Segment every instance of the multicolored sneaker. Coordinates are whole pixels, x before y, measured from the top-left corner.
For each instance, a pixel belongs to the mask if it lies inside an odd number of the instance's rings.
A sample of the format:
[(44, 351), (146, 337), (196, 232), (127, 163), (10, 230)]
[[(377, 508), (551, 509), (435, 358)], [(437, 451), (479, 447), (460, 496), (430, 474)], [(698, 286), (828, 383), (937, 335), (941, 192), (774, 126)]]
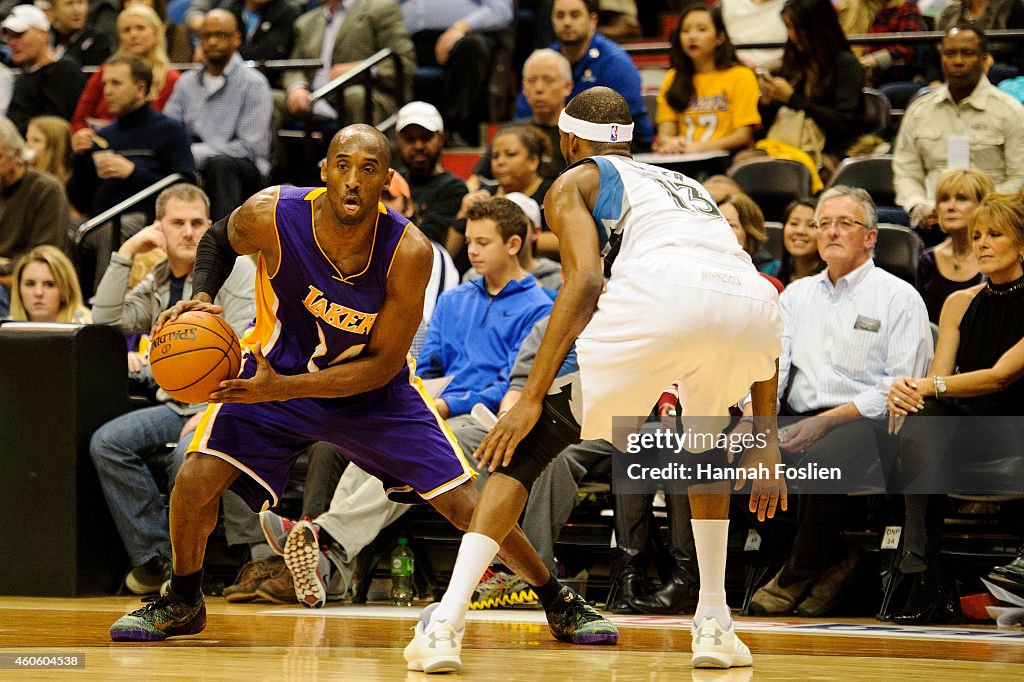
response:
[(427, 673), (460, 672), (462, 667), (461, 658), (461, 643), (465, 628), (457, 629), (447, 619), (431, 623), (429, 619), (440, 603), (433, 603), (424, 609), (414, 629), (414, 637), (404, 650), (404, 657), (407, 662), (407, 669)]
[(297, 522), (285, 518), (269, 510), (259, 512), (259, 522), (268, 544), (273, 552), (282, 556), (284, 555), (284, 547), (288, 536)]
[(206, 625), (206, 612), (204, 600), (200, 599), (199, 605), (193, 606), (169, 597), (161, 596), (145, 598), (147, 605), (120, 618), (110, 627), (109, 633), (113, 641), (160, 641), (172, 636), (197, 634), (203, 631)]
[(486, 573), (472, 595), (469, 607), (472, 610), (506, 608), (518, 606), (537, 606), (539, 602), (537, 594), (530, 585), (517, 576), (501, 572), (490, 571), (490, 578)]
[(710, 617), (700, 618), (700, 623), (695, 616), (692, 628), (692, 665), (696, 668), (710, 668), (723, 669), (733, 667), (749, 667), (753, 662), (749, 648), (736, 636), (734, 623), (730, 622), (728, 628), (722, 628), (718, 620)]
[(577, 644), (611, 645), (616, 643), (618, 638), (618, 630), (612, 623), (602, 616), (582, 597), (567, 585), (560, 590), (557, 602), (546, 614), (550, 630), (556, 639)]
[(294, 524), (284, 544), (284, 560), (293, 577), (295, 594), (300, 603), (310, 608), (320, 608), (325, 604), (327, 596), (327, 582), (329, 578), (330, 564), (326, 556), (321, 550), (318, 538), (318, 528), (312, 522), (304, 520)]

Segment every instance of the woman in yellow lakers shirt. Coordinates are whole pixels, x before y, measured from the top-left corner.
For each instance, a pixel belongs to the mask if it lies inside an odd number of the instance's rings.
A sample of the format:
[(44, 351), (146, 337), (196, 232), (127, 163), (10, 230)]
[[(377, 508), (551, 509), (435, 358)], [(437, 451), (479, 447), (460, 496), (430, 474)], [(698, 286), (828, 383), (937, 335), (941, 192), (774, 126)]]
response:
[(683, 12), (677, 29), (670, 37), (670, 52), (672, 67), (667, 73), (658, 96), (656, 151), (666, 153), (683, 153), (725, 150), (731, 153), (750, 146), (754, 138), (754, 129), (761, 121), (757, 106), (759, 94), (756, 76), (751, 69), (741, 64), (729, 39), (719, 13), (696, 7)]

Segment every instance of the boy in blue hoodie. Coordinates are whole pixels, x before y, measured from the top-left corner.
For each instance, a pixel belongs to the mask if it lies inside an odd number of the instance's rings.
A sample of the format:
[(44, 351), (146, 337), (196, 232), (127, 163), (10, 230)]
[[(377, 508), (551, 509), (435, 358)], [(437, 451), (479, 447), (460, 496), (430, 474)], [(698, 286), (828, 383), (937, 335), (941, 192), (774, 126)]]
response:
[(476, 403), (481, 403), (495, 413), (508, 387), (509, 374), (521, 343), (537, 321), (549, 314), (553, 302), (533, 277), (521, 267), (517, 254), (524, 244), (526, 220), (521, 208), (508, 199), (497, 197), (475, 204), (467, 215), (466, 238), (470, 263), (483, 276), (445, 293), (439, 298), (418, 361), (420, 378), (453, 377), (436, 400), (437, 411), (445, 418), (468, 414)]

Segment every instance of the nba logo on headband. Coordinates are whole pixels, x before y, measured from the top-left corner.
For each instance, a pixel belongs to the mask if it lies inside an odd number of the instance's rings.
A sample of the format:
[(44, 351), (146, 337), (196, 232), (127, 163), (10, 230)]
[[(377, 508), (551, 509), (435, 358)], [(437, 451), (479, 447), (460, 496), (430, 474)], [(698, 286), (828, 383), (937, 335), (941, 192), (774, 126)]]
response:
[(575, 118), (569, 114), (563, 109), (560, 114), (558, 124), (559, 130), (567, 134), (571, 133), (583, 139), (598, 142), (630, 142), (633, 136), (634, 124), (604, 123), (595, 123)]

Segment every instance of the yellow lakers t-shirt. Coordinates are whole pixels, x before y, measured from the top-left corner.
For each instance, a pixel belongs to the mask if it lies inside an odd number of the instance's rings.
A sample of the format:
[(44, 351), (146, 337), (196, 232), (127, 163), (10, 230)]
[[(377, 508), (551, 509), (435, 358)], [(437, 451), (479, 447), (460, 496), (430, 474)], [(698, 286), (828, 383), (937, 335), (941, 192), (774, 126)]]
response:
[(667, 102), (665, 96), (675, 77), (676, 69), (670, 69), (667, 73), (658, 96), (656, 123), (675, 122), (678, 126), (678, 135), (685, 138), (687, 142), (700, 142), (717, 139), (741, 127), (759, 125), (761, 120), (757, 107), (759, 91), (754, 72), (746, 66), (738, 65), (722, 71), (694, 74), (695, 95), (687, 109), (681, 113), (673, 109)]

